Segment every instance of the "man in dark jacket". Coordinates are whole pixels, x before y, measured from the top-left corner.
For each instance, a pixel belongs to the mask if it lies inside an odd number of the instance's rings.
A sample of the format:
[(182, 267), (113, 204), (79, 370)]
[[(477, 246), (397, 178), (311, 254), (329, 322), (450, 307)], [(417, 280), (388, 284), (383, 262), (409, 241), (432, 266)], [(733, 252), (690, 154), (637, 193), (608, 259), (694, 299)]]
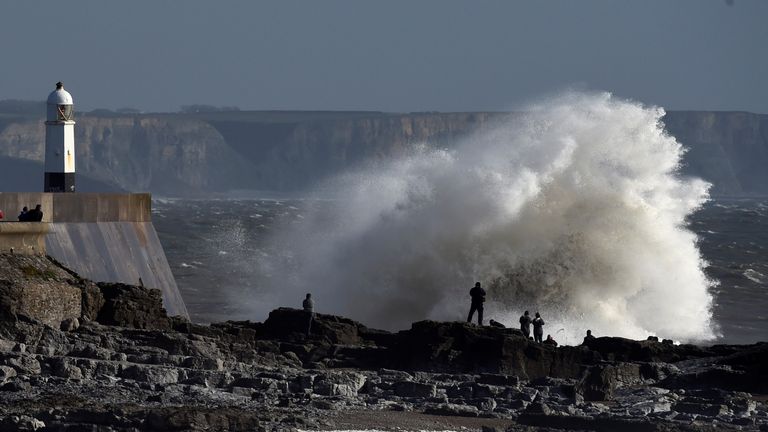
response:
[(31, 210), (27, 213), (27, 217), (26, 221), (38, 222), (42, 221), (43, 217), (43, 213), (41, 210), (41, 205), (37, 204), (35, 208)]
[(526, 338), (530, 338), (530, 325), (532, 321), (532, 320), (529, 314), (529, 311), (525, 311), (524, 314), (520, 318), (521, 331)]
[(478, 325), (482, 326), (483, 309), (483, 305), (485, 298), (486, 292), (481, 286), (480, 282), (477, 282), (474, 287), (470, 291), (471, 301), (471, 305), (468, 317), (466, 322), (471, 322), (475, 311), (479, 312), (478, 313)]

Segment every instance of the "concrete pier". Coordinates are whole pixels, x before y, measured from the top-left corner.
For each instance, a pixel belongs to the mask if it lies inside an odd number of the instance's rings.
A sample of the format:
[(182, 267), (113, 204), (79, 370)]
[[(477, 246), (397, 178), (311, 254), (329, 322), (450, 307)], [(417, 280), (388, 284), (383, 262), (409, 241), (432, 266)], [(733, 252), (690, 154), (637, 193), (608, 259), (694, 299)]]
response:
[[(151, 195), (147, 193), (130, 194), (82, 193), (0, 193), (0, 207), (7, 216), (0, 224), (0, 250), (24, 254), (47, 254), (82, 276), (95, 281), (119, 282), (159, 289), (162, 293), (164, 306), (170, 315), (188, 316), (187, 310), (174, 279), (151, 219)], [(34, 208), (38, 204), (42, 205), (43, 222), (13, 222), (22, 207)]]

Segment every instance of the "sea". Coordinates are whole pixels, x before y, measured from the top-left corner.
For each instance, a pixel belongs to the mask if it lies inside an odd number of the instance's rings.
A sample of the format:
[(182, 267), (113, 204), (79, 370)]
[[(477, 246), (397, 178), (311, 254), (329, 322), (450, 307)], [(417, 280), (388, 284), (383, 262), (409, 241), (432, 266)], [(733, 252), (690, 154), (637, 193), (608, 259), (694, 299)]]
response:
[[(193, 321), (204, 323), (228, 320), (242, 320), (263, 321), (278, 297), (268, 287), (280, 286), (280, 279), (291, 277), (259, 264), (277, 255), (290, 255), (291, 251), (270, 240), (278, 230), (302, 223), (308, 212), (317, 206), (334, 206), (333, 201), (319, 201), (312, 199), (271, 197), (240, 199), (153, 199), (153, 221), (170, 266)], [(734, 199), (717, 198), (709, 201), (687, 218), (687, 228), (697, 236), (697, 245), (705, 262), (705, 272), (712, 282), (709, 288), (713, 298), (712, 313), (718, 336), (712, 343), (745, 344), (768, 340), (768, 198), (752, 198)], [(657, 316), (657, 320), (670, 320), (665, 316)]]

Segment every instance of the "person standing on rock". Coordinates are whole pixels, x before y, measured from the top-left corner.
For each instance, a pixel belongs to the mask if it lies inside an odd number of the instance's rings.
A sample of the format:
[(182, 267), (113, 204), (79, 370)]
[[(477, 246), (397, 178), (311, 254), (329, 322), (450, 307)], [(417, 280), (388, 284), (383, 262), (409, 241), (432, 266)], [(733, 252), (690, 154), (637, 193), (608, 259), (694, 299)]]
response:
[(591, 330), (587, 330), (586, 332), (586, 336), (584, 337), (582, 345), (586, 345), (591, 341), (596, 339), (594, 335), (593, 337)]
[(485, 300), (486, 292), (481, 286), (481, 282), (476, 282), (475, 286), (470, 290), (471, 304), (470, 310), (468, 315), (467, 322), (471, 322), (476, 310), (478, 314), (478, 325), (482, 326), (483, 310), (483, 304)]
[(309, 337), (312, 323), (314, 315), (314, 302), (312, 298), (310, 293), (306, 293), (306, 297), (303, 301), (303, 309), (306, 313), (308, 315), (308, 319), (306, 336)]
[(534, 333), (534, 340), (538, 343), (542, 343), (543, 335), (543, 327), (545, 324), (544, 320), (540, 316), (539, 312), (536, 312), (535, 317), (532, 321)]
[(530, 336), (530, 325), (532, 321), (529, 314), (529, 311), (526, 310), (522, 316), (520, 318), (520, 327), (523, 334), (526, 338), (527, 340)]

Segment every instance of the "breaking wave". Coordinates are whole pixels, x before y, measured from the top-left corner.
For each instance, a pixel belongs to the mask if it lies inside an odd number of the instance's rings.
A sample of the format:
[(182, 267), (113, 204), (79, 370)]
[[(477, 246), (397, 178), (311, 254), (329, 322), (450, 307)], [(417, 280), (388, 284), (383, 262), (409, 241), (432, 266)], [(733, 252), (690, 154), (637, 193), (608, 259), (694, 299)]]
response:
[(685, 149), (663, 130), (663, 110), (616, 98), (606, 93), (593, 94), (571, 93), (531, 107), (483, 129), (448, 150), (419, 145), (406, 155), (334, 177), (314, 192), (317, 197), (337, 196), (329, 205), (311, 207), (301, 223), (283, 227), (271, 241), (273, 250), (290, 250), (289, 255), (262, 264), (285, 276), (270, 289), (280, 304), (297, 304), (304, 292), (313, 292), (320, 312), (344, 314), (372, 326), (395, 329), (423, 319), (457, 320), (465, 318), (469, 303), (468, 289), (480, 280), (489, 292), (485, 316), (514, 326), (523, 310), (540, 311), (547, 322), (545, 332), (574, 344), (589, 327), (595, 334), (642, 338), (652, 334), (684, 341), (706, 340), (714, 337), (709, 286), (695, 235), (686, 226), (686, 218), (707, 200), (709, 184), (699, 179), (683, 178), (677, 172)]

